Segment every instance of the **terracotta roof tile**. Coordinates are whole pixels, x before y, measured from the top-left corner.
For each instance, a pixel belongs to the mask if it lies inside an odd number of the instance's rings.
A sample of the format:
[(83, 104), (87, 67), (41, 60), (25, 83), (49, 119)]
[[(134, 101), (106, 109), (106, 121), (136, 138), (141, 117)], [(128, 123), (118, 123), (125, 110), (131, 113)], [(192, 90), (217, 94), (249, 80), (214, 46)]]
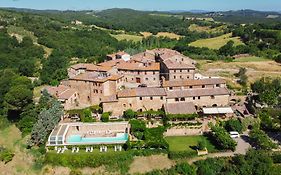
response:
[(76, 69), (74, 70), (83, 69), (90, 71), (105, 72), (109, 71), (111, 68), (112, 67), (106, 66), (100, 66), (93, 64), (89, 64), (79, 63), (81, 64), (76, 64), (71, 66), (71, 68)]
[(126, 63), (122, 63), (118, 65), (117, 64), (117, 68), (120, 70), (160, 70), (160, 63), (138, 63), (124, 62)]
[(118, 97), (137, 97), (154, 96), (166, 96), (166, 92), (165, 92), (164, 88), (157, 88), (147, 87), (145, 88), (141, 88), (125, 89), (123, 90), (118, 92)]
[(225, 88), (209, 88), (207, 89), (193, 89), (179, 90), (167, 91), (167, 98), (172, 98), (189, 97), (208, 96), (215, 95), (228, 95), (229, 93), (229, 91)]
[(84, 81), (101, 82), (105, 82), (109, 80), (117, 80), (123, 77), (122, 75), (113, 75), (109, 76), (103, 75), (103, 76), (98, 73), (94, 72), (85, 72), (87, 73), (80, 74), (74, 77), (70, 78), (70, 80), (80, 80)]
[(49, 86), (45, 88), (48, 92), (50, 95), (54, 96), (59, 99), (63, 99), (67, 100), (68, 99), (76, 93), (76, 90), (72, 89), (69, 87), (62, 85), (60, 85), (56, 87)]
[(191, 102), (180, 102), (176, 103), (166, 103), (164, 106), (165, 112), (169, 114), (191, 114), (196, 113), (196, 109), (194, 104)]
[(184, 80), (168, 81), (164, 81), (163, 83), (163, 87), (177, 87), (188, 86), (205, 85), (211, 85), (220, 84), (224, 84), (227, 82), (223, 79), (219, 78), (208, 78), (204, 79), (200, 79), (198, 80), (194, 79)]

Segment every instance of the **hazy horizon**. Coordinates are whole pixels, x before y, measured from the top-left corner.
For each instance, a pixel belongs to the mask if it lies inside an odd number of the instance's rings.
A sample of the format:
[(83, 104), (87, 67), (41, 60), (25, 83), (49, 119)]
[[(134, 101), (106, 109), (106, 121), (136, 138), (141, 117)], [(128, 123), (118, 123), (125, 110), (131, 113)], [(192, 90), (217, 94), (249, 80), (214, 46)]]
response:
[(141, 0), (108, 0), (104, 1), (96, 0), (47, 0), (49, 1), (41, 0), (1, 0), (0, 7), (5, 8), (24, 8), (38, 10), (102, 10), (114, 8), (128, 8), (137, 10), (158, 11), (189, 11), (193, 10), (214, 11), (218, 11), (239, 10), (248, 9), (262, 11), (281, 11), (281, 5), (280, 0), (267, 0), (269, 1), (251, 0), (246, 1), (244, 0), (238, 0), (234, 1), (226, 0), (169, 0)]

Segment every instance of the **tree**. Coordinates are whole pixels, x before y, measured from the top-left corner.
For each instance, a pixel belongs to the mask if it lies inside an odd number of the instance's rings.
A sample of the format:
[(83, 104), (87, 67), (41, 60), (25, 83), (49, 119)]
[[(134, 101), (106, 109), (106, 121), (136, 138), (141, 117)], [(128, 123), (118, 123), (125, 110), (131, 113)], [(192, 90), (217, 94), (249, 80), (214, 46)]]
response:
[(200, 150), (204, 150), (206, 147), (206, 141), (203, 139), (199, 141), (198, 144), (197, 148)]
[(249, 136), (252, 141), (257, 147), (258, 149), (271, 150), (272, 148), (276, 148), (276, 144), (274, 144), (266, 134), (265, 132), (257, 128), (255, 128), (250, 132)]
[(237, 145), (236, 143), (230, 136), (224, 128), (217, 126), (213, 126), (211, 127), (212, 131), (212, 135), (218, 147), (220, 147), (222, 149), (226, 149), (235, 150), (236, 145)]
[(223, 46), (219, 49), (219, 54), (222, 55), (229, 56), (233, 56), (235, 54), (234, 51), (234, 47), (233, 49), (234, 43), (235, 42), (231, 40), (229, 41)]
[(38, 119), (36, 123), (33, 127), (31, 135), (30, 143), (31, 147), (33, 145), (37, 145), (44, 144), (48, 135), (54, 128), (57, 125), (64, 113), (63, 111), (63, 107), (61, 105), (57, 100), (53, 99), (50, 100), (51, 105), (49, 109), (43, 109), (40, 113), (38, 117)]
[(33, 76), (34, 72), (35, 74), (35, 62), (31, 60), (23, 60), (19, 62), (19, 71), (21, 75), (30, 77)]
[(194, 167), (190, 165), (187, 163), (180, 163), (181, 164), (177, 164), (175, 167), (176, 170), (178, 174), (185, 175), (195, 175), (196, 173)]
[(27, 105), (30, 103), (32, 103), (33, 93), (27, 86), (23, 85), (17, 85), (19, 86), (14, 86), (10, 88), (10, 89), (7, 93), (4, 98), (8, 108), (12, 109), (13, 110), (21, 110)]
[(238, 119), (231, 119), (225, 122), (225, 128), (228, 132), (232, 131), (236, 131), (240, 133), (242, 132), (243, 127), (241, 123)]
[(246, 86), (247, 85), (248, 77), (246, 74), (247, 70), (247, 69), (242, 67), (238, 70), (240, 71), (235, 75), (239, 78), (239, 82), (242, 86)]
[(251, 86), (253, 92), (257, 93), (257, 97), (258, 97), (257, 101), (263, 104), (266, 104), (270, 106), (274, 106), (278, 104), (279, 100), (279, 96), (281, 93), (281, 79), (279, 78), (274, 79), (266, 78), (261, 78), (261, 79), (254, 82)]
[(108, 122), (109, 120), (110, 113), (108, 112), (104, 112), (101, 116), (101, 121), (104, 122)]
[(129, 110), (124, 111), (123, 117), (126, 119), (131, 119), (135, 118), (136, 114), (132, 109), (127, 109)]

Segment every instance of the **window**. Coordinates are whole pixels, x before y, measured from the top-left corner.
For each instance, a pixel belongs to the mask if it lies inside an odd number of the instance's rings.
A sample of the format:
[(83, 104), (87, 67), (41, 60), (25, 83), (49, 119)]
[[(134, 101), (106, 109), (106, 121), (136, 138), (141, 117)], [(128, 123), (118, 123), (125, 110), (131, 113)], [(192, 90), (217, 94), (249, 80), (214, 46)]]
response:
[(185, 101), (185, 98), (181, 98), (180, 101)]
[(175, 101), (179, 101), (179, 98), (175, 98)]
[(150, 97), (150, 100), (153, 100), (153, 97)]
[(216, 84), (216, 87), (220, 87), (220, 85), (218, 84)]
[(189, 79), (189, 76), (187, 76), (187, 79)]
[(163, 96), (161, 96), (160, 99), (163, 100)]
[(169, 87), (169, 90), (173, 90), (173, 87)]
[(189, 68), (187, 71), (190, 72)]
[(174, 70), (174, 73), (176, 73), (176, 70)]
[(132, 78), (132, 82), (134, 79), (135, 78)]
[(180, 79), (182, 79), (182, 76), (180, 76)]
[(188, 87), (191, 89), (194, 87), (190, 86)]
[(182, 72), (182, 70), (179, 71)]
[(142, 97), (138, 98), (141, 100), (142, 100)]
[(126, 107), (126, 104), (123, 104), (123, 107)]
[(176, 76), (174, 76), (174, 79), (176, 79)]
[(193, 100), (195, 100), (195, 97), (193, 97)]
[(147, 72), (145, 70), (145, 75), (147, 75)]
[(144, 79), (148, 80), (148, 78), (146, 78)]
[(210, 99), (215, 99), (215, 96), (213, 95), (209, 96), (212, 98)]
[(130, 107), (132, 107), (132, 104), (129, 104)]
[(202, 98), (200, 97), (199, 95), (198, 99)]
[(202, 85), (202, 88), (205, 88), (205, 85)]
[(100, 93), (103, 93), (102, 89), (101, 91), (100, 89)]
[(153, 75), (155, 75), (155, 71), (153, 71)]
[(157, 78), (153, 78), (154, 82), (156, 79)]

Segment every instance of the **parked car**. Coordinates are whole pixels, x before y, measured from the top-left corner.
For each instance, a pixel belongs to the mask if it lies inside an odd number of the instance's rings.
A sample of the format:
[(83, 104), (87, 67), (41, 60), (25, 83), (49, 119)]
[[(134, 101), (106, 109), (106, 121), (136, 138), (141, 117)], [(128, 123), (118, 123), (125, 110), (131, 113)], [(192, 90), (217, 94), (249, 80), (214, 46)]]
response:
[(229, 134), (230, 132), (230, 137), (233, 138), (239, 138), (240, 136), (240, 134), (236, 131), (230, 131)]

